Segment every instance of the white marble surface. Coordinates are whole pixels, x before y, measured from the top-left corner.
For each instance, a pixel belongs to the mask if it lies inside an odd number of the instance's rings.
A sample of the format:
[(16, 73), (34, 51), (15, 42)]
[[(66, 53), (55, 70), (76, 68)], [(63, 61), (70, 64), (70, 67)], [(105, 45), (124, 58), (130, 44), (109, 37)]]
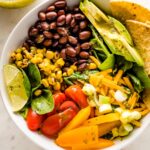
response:
[[(6, 111), (2, 102), (1, 97), (0, 100), (0, 124), (1, 122), (0, 129), (0, 150), (42, 150), (42, 149), (33, 143), (17, 128), (8, 115)], [(0, 54), (1, 54), (3, 46), (9, 34), (20, 19), (33, 7), (37, 4), (43, 1), (44, 0), (37, 0), (37, 1), (28, 7), (22, 9), (14, 10), (0, 9)], [(150, 141), (149, 143), (150, 135), (150, 127), (148, 127), (145, 131), (138, 139), (128, 146), (129, 147), (124, 148), (124, 150), (149, 150), (150, 148)]]

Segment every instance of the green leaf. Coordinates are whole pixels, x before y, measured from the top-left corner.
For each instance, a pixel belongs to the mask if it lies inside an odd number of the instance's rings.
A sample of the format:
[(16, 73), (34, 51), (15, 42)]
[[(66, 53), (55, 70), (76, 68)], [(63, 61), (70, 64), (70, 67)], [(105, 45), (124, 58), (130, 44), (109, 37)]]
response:
[(32, 88), (40, 87), (38, 86), (41, 85), (41, 77), (40, 72), (38, 68), (35, 64), (31, 63), (30, 63), (28, 67), (28, 75)]
[(139, 78), (142, 83), (142, 85), (146, 88), (150, 88), (150, 79), (145, 71), (143, 67), (135, 66), (134, 65), (133, 70), (138, 78)]
[(144, 88), (141, 83), (141, 82), (138, 78), (133, 75), (128, 73), (128, 75), (131, 79), (134, 86), (134, 88), (138, 93), (142, 92)]
[(25, 119), (26, 119), (28, 111), (28, 107), (25, 106), (25, 107), (17, 113), (20, 115)]
[(23, 81), (27, 95), (29, 98), (31, 95), (31, 85), (28, 77), (23, 69), (21, 69), (24, 79), (24, 83)]
[(101, 65), (100, 63), (100, 66), (97, 67), (101, 70), (106, 70), (114, 67), (115, 62), (115, 58), (113, 54), (110, 54)]
[(133, 63), (128, 61), (125, 61), (122, 67), (121, 66), (121, 70), (123, 70), (125, 72), (133, 67)]
[(32, 99), (31, 106), (33, 110), (37, 113), (41, 115), (44, 114), (48, 113), (53, 111), (54, 107), (54, 102), (52, 94), (50, 90), (43, 90), (44, 95), (43, 93), (43, 95), (36, 98)]

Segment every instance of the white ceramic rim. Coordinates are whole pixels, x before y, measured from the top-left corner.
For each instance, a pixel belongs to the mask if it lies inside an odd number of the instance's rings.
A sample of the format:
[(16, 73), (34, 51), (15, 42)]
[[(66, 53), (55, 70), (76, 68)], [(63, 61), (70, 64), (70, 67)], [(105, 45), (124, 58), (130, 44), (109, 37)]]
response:
[[(5, 57), (5, 50), (7, 46), (8, 45), (10, 40), (12, 37), (14, 32), (23, 21), (24, 23), (25, 18), (28, 18), (32, 12), (33, 12), (43, 5), (49, 2), (51, 3), (51, 0), (46, 0), (36, 6), (25, 15), (17, 24), (10, 34), (4, 46), (0, 60), (0, 72), (2, 75), (3, 71), (3, 60)], [(147, 118), (150, 118), (150, 115), (148, 115), (143, 119), (147, 119), (147, 122), (143, 122), (142, 127), (138, 129), (138, 130), (137, 134), (136, 131), (135, 132), (136, 135), (132, 136), (128, 141), (127, 138), (128, 138), (127, 136), (126, 140), (122, 141), (121, 142), (121, 143), (115, 145), (109, 148), (104, 149), (107, 150), (111, 150), (115, 149), (113, 150), (121, 149), (125, 147), (130, 144), (139, 137), (142, 132), (144, 132), (144, 131), (146, 128), (150, 123), (150, 119)], [(9, 100), (6, 100), (6, 95), (5, 97), (4, 91), (6, 90), (5, 87), (1, 87), (3, 88), (0, 88), (0, 92), (1, 94), (2, 100), (7, 111), (10, 117), (16, 125), (29, 139), (42, 148), (46, 149), (48, 147), (46, 146), (42, 146), (39, 141), (38, 141), (30, 136), (29, 134), (24, 131), (18, 123), (15, 118), (12, 114), (12, 110), (7, 106), (7, 101)], [(0, 85), (4, 84), (3, 78), (0, 78)], [(136, 128), (135, 131), (136, 130), (137, 130)]]

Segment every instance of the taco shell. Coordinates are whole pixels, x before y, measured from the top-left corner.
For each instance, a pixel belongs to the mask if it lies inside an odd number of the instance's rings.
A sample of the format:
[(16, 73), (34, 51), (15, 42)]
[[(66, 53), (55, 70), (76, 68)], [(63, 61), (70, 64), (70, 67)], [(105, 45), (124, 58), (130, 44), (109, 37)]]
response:
[(128, 30), (131, 35), (135, 45), (144, 61), (144, 66), (145, 70), (148, 74), (149, 76), (150, 74), (150, 25), (148, 24), (133, 20), (127, 20), (126, 22), (126, 26)]
[[(111, 0), (110, 2), (110, 6), (112, 13), (113, 16), (118, 19), (124, 23), (127, 20), (136, 20), (142, 22), (146, 22), (150, 21), (150, 10), (139, 4), (136, 3), (134, 3), (139, 1), (135, 0), (134, 1), (133, 3), (133, 0), (129, 1), (121, 0)], [(150, 4), (149, 0), (147, 0), (147, 5), (149, 4), (150, 6)]]

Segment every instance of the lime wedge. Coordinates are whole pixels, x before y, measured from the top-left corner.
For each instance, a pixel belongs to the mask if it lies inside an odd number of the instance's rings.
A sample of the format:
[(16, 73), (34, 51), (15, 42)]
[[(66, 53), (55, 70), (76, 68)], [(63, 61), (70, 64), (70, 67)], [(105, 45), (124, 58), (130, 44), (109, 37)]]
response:
[(16, 66), (12, 65), (5, 65), (4, 68), (4, 76), (8, 92), (10, 99), (11, 104), (13, 111), (16, 111), (14, 112), (21, 110), (27, 102), (28, 100), (28, 98), (24, 84), (24, 78), (22, 73)]
[(0, 0), (0, 7), (7, 8), (20, 8), (26, 6), (34, 1), (35, 0)]

